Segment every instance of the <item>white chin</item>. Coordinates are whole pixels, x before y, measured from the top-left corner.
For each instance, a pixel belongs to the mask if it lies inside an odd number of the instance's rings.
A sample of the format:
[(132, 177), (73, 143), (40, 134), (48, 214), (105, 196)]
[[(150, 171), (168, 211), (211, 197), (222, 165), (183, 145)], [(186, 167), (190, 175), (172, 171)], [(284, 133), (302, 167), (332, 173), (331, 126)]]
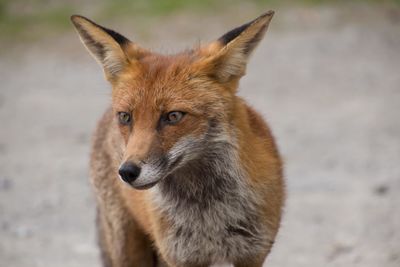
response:
[(134, 188), (140, 190), (145, 190), (151, 188), (157, 184), (160, 180), (161, 179), (151, 180), (150, 179), (146, 181), (146, 180), (141, 179), (141, 177), (140, 177), (131, 183), (129, 184)]

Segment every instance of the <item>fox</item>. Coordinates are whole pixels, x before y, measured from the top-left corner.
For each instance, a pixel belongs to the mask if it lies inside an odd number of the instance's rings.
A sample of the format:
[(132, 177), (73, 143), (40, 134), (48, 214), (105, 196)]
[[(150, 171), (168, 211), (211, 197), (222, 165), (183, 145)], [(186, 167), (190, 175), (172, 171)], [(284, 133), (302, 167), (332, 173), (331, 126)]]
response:
[(102, 67), (106, 79), (111, 85), (111, 102), (98, 124), (93, 137), (90, 164), (90, 178), (96, 202), (98, 241), (103, 267), (145, 267), (156, 266), (179, 267), (202, 267), (228, 264), (237, 267), (261, 267), (271, 250), (280, 225), (285, 197), (285, 187), (283, 173), (283, 164), (274, 138), (269, 127), (260, 114), (237, 95), (240, 80), (245, 74), (249, 57), (263, 38), (273, 16), (274, 11), (268, 11), (255, 19), (226, 33), (214, 41), (196, 45), (192, 48), (175, 54), (162, 54), (144, 48), (113, 30), (104, 27), (81, 15), (72, 15), (71, 19), (83, 44)]

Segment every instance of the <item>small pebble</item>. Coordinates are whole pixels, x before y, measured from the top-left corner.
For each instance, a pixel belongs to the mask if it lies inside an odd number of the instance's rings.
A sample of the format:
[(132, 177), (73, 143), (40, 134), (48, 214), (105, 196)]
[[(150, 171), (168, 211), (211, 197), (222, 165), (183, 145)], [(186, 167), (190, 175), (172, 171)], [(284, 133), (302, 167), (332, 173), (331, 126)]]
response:
[(11, 189), (13, 184), (12, 185), (12, 180), (8, 178), (2, 177), (0, 177), (0, 191), (9, 191)]
[(378, 185), (380, 186), (376, 186), (374, 189), (374, 193), (377, 195), (381, 195), (380, 196), (386, 195), (389, 189), (390, 188), (386, 185)]

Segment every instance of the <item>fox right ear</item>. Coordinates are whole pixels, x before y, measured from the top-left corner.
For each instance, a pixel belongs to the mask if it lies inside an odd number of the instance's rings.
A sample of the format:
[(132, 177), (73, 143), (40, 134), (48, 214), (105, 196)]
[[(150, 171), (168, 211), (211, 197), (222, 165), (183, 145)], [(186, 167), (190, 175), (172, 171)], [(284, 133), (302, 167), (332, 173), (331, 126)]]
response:
[(101, 26), (82, 16), (76, 15), (71, 16), (71, 20), (75, 27), (79, 35), (81, 40), (85, 46), (94, 57), (103, 67), (106, 76), (108, 80), (112, 80), (126, 65), (131, 64), (133, 60), (128, 57), (126, 51), (132, 43), (126, 38), (120, 34), (114, 31)]
[(202, 63), (207, 66), (210, 73), (221, 82), (227, 82), (242, 77), (245, 73), (247, 62), (251, 54), (263, 37), (273, 16), (274, 12), (272, 11), (268, 11), (252, 21), (234, 29), (228, 32), (218, 39), (205, 47), (202, 52), (205, 58)]

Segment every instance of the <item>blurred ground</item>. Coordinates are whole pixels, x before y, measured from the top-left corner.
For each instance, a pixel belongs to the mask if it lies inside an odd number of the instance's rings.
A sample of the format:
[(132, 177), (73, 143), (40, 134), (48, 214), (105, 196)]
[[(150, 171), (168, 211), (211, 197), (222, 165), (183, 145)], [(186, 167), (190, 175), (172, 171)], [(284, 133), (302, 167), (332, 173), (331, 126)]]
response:
[[(283, 222), (278, 239), (266, 265), (270, 267), (312, 267), (329, 266), (400, 267), (400, 140), (400, 12), (398, 8), (387, 8), (373, 4), (357, 4), (344, 6), (288, 7), (278, 9), (266, 38), (255, 53), (248, 68), (248, 74), (242, 81), (240, 94), (266, 116), (274, 132), (286, 163), (288, 198)], [(84, 49), (72, 31), (30, 42), (22, 41), (5, 45), (0, 54), (0, 265), (17, 267), (28, 266), (79, 266), (99, 266), (97, 247), (95, 242), (93, 198), (88, 183), (88, 159), (90, 136), (97, 120), (109, 102), (110, 88), (104, 80), (100, 69)], [(125, 21), (99, 22), (115, 28), (140, 43), (165, 52), (173, 52), (201, 39), (210, 40), (260, 14), (264, 9), (244, 7), (239, 14), (229, 12), (219, 15), (182, 13), (161, 17), (139, 27), (148, 29), (135, 32), (135, 26)]]

